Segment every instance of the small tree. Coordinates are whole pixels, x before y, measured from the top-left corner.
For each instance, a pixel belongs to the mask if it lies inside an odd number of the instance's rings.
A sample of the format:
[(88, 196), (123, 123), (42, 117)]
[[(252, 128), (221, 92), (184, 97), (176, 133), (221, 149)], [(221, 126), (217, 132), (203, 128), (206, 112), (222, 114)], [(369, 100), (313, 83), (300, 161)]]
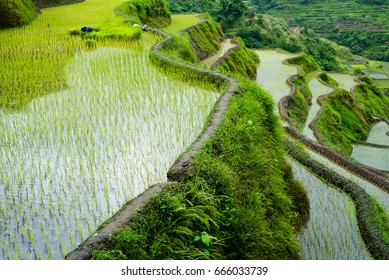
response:
[(219, 22), (222, 24), (223, 28), (228, 28), (239, 22), (243, 19), (244, 15), (248, 8), (247, 7), (243, 2), (242, 0), (221, 0), (220, 3), (220, 9), (217, 13), (217, 17)]

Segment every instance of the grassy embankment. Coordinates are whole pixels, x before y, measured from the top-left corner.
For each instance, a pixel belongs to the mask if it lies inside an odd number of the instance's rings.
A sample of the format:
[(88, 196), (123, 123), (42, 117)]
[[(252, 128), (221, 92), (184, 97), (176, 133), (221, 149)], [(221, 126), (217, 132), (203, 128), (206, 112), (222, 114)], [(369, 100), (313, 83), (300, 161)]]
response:
[(317, 121), (317, 125), (324, 140), (330, 148), (339, 153), (347, 156), (351, 155), (352, 149), (351, 140), (364, 141), (367, 137), (371, 127), (374, 122), (374, 118), (382, 116), (388, 119), (389, 115), (389, 98), (383, 94), (381, 90), (374, 84), (370, 78), (364, 78), (362, 83), (356, 86), (353, 93), (340, 88), (335, 92), (327, 97), (324, 101), (325, 105), (322, 115)]
[(291, 82), (295, 85), (296, 90), (295, 94), (288, 98), (288, 104), (287, 111), (290, 118), (296, 122), (296, 128), (300, 131), (303, 129), (308, 115), (312, 98), (312, 94), (306, 80), (308, 74), (315, 71), (319, 70), (319, 67), (313, 58), (305, 54), (297, 57), (288, 59), (286, 63), (299, 66), (299, 74), (295, 75), (291, 78)]
[[(199, 61), (215, 54), (220, 47), (221, 42), (225, 36), (220, 26), (211, 17), (203, 15), (197, 15), (198, 23), (185, 29), (179, 35), (176, 27), (167, 27), (163, 29), (167, 31), (174, 37), (162, 46), (161, 51), (167, 55), (174, 57), (181, 61), (193, 63), (200, 67), (204, 67), (199, 64)], [(229, 75), (239, 74), (255, 80), (257, 67), (259, 63), (259, 58), (252, 50), (248, 49), (240, 38), (236, 38), (239, 46), (230, 51), (228, 56), (221, 60), (215, 67), (216, 70)], [(195, 21), (192, 15), (177, 15), (181, 21), (189, 24)], [(189, 19), (185, 20), (186, 16)]]
[[(229, 107), (214, 135), (196, 155), (189, 173), (177, 184), (166, 188), (161, 196), (155, 197), (140, 210), (138, 215), (132, 219), (127, 228), (116, 233), (101, 250), (95, 251), (93, 257), (97, 259), (256, 259), (299, 259), (299, 251), (294, 233), (307, 217), (308, 208), (306, 195), (299, 184), (293, 180), (291, 170), (283, 158), (282, 133), (273, 109), (274, 105), (270, 97), (255, 84), (244, 78), (239, 78), (239, 92), (231, 98)], [(169, 72), (182, 71), (193, 77), (202, 77), (201, 71), (197, 72), (178, 66), (173, 63), (160, 61), (159, 65)]]

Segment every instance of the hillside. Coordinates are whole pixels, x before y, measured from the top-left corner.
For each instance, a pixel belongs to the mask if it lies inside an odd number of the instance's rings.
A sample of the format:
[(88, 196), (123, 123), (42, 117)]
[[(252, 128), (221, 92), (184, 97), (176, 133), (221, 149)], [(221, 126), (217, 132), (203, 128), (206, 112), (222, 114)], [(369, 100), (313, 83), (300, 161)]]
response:
[(267, 14), (285, 19), (290, 27), (306, 27), (312, 29), (321, 36), (334, 41), (342, 45), (349, 47), (353, 53), (359, 54), (371, 59), (378, 60), (389, 61), (389, 50), (388, 46), (389, 36), (389, 16), (388, 12), (389, 4), (388, 0), (371, 1), (363, 0), (346, 0), (342, 1), (334, 0), (324, 1), (310, 0), (249, 0), (248, 5), (258, 12)]

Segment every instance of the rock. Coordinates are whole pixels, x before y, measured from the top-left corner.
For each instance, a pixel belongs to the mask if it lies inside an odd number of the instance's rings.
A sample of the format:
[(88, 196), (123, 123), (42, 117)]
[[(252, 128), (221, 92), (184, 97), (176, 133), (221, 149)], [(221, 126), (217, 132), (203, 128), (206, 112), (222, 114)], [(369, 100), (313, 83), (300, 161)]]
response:
[(81, 28), (81, 31), (84, 32), (90, 32), (94, 31), (94, 28), (90, 26), (85, 26)]

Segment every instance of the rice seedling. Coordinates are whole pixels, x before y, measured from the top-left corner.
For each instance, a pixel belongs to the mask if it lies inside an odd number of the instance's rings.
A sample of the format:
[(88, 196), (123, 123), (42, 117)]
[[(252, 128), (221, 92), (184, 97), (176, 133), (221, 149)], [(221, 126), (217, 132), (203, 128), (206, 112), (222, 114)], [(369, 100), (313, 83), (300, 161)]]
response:
[[(39, 222), (42, 233), (43, 243), (36, 242), (32, 253), (40, 258), (63, 258), (64, 248), (54, 244), (70, 242), (68, 249), (73, 249), (125, 202), (141, 193), (150, 185), (166, 180), (166, 172), (175, 160), (194, 140), (202, 129), (205, 120), (218, 97), (216, 93), (189, 86), (166, 77), (151, 66), (148, 60), (147, 49), (133, 51), (115, 48), (99, 48), (93, 52), (81, 52), (76, 54), (73, 61), (66, 66), (66, 73), (69, 89), (30, 101), (23, 110), (11, 113), (0, 111), (0, 125), (5, 128), (0, 133), (2, 144), (1, 162), (2, 186), (9, 185), (8, 195), (14, 198), (8, 201), (2, 196), (6, 209), (12, 209), (12, 216), (29, 220), (34, 216)], [(17, 207), (12, 207), (12, 201), (25, 201), (27, 191), (32, 192), (28, 199), (35, 201), (24, 206), (30, 208), (24, 213)], [(62, 234), (60, 241), (54, 227), (59, 227)], [(34, 178), (30, 184), (26, 184), (25, 177)], [(10, 229), (17, 222), (10, 219)], [(85, 204), (93, 211), (84, 211)], [(96, 197), (97, 202), (90, 201), (89, 197)], [(87, 224), (84, 219), (94, 221)], [(88, 217), (88, 213), (95, 213)]]
[(287, 159), (293, 167), (293, 171), (296, 179), (302, 182), (308, 194), (310, 202), (310, 217), (307, 227), (298, 236), (302, 253), (305, 259), (327, 260), (346, 259), (371, 259), (370, 255), (360, 235), (356, 218), (355, 207), (351, 200), (346, 195), (327, 185), (293, 160), (289, 158)]
[(383, 191), (379, 188), (372, 184), (353, 174), (327, 159), (311, 151), (307, 150), (307, 151), (312, 158), (318, 162), (333, 170), (340, 175), (354, 182), (364, 189), (368, 194), (370, 196), (374, 198), (385, 210), (388, 217), (389, 215), (389, 194)]

